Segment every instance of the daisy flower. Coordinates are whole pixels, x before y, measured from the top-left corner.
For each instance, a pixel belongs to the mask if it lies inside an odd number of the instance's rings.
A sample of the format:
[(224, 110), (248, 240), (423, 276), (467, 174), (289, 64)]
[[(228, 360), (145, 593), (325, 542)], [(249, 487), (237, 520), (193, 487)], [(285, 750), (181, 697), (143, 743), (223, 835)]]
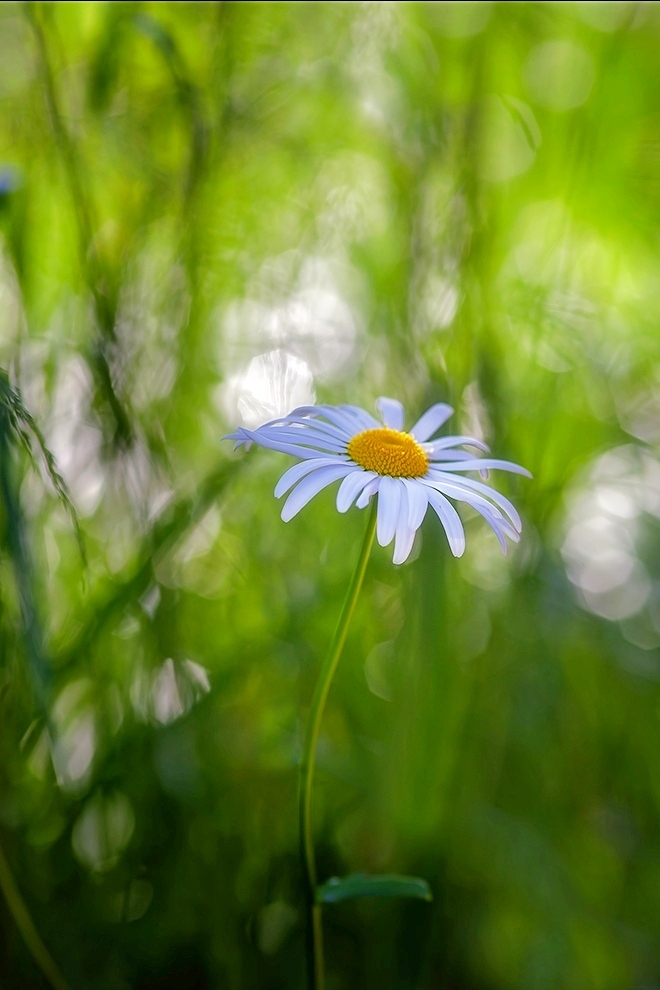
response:
[(404, 429), (404, 409), (399, 401), (381, 396), (376, 403), (382, 423), (358, 406), (301, 406), (282, 418), (268, 422), (254, 430), (239, 428), (224, 439), (235, 439), (235, 448), (252, 443), (300, 458), (300, 462), (287, 470), (277, 483), (274, 494), (279, 498), (289, 492), (280, 516), (288, 522), (317, 494), (335, 481), (340, 481), (336, 502), (338, 511), (344, 513), (354, 504), (363, 509), (377, 495), (377, 539), (382, 547), (394, 542), (393, 563), (404, 563), (411, 551), (416, 533), (430, 505), (439, 518), (454, 556), (461, 556), (466, 545), (463, 524), (451, 501), (465, 502), (482, 515), (496, 535), (505, 554), (508, 540), (519, 541), (522, 521), (511, 502), (484, 482), (462, 476), (473, 471), (487, 479), (489, 469), (500, 469), (531, 477), (528, 471), (515, 463), (478, 456), (465, 447), (488, 453), (488, 448), (480, 440), (466, 436), (433, 437), (454, 412), (450, 406), (441, 402), (430, 407), (406, 433)]

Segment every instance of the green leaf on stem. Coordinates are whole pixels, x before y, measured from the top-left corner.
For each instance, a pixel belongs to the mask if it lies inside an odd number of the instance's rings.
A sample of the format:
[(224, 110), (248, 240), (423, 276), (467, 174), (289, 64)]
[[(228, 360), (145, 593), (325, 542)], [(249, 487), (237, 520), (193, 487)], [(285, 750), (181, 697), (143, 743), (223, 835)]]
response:
[(333, 903), (350, 899), (371, 897), (390, 898), (416, 898), (431, 902), (432, 894), (427, 881), (416, 877), (396, 875), (388, 875), (368, 876), (364, 874), (354, 874), (344, 878), (333, 877), (317, 888), (316, 895), (317, 903)]

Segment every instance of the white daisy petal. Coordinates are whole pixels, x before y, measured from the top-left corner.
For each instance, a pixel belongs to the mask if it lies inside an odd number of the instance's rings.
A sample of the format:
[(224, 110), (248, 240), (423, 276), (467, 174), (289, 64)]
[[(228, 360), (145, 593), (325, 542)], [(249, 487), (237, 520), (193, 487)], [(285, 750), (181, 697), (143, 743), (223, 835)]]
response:
[(453, 413), (452, 407), (444, 403), (438, 403), (429, 408), (414, 425), (409, 432), (419, 442), (423, 442), (427, 440), (450, 418)]
[(473, 446), (487, 453), (489, 452), (489, 447), (484, 443), (478, 439), (467, 436), (449, 436), (437, 439), (423, 445), (425, 451), (431, 458), (438, 452), (461, 445)]
[(474, 453), (463, 450), (450, 449), (450, 450), (439, 451), (434, 454), (429, 456), (431, 466), (437, 466), (442, 468), (444, 464), (453, 461), (466, 461), (475, 459)]
[(299, 426), (305, 428), (312, 428), (316, 431), (328, 436), (338, 442), (348, 443), (355, 431), (347, 429), (317, 417), (313, 417), (295, 416), (291, 415), (282, 421), (280, 425), (286, 426)]
[(428, 506), (428, 497), (426, 493), (425, 486), (417, 479), (401, 479), (406, 490), (408, 506), (408, 524), (414, 531), (418, 529), (424, 519)]
[(356, 424), (360, 429), (377, 428), (381, 425), (372, 415), (359, 407), (352, 405), (340, 405), (339, 409), (352, 418)]
[(417, 531), (407, 526), (401, 526), (397, 531), (395, 541), (393, 560), (393, 564), (402, 564), (408, 557), (412, 549), (416, 533)]
[(300, 445), (276, 440), (263, 435), (256, 431), (245, 429), (243, 431), (247, 438), (261, 446), (284, 453), (289, 453), (301, 458), (306, 459), (320, 458), (324, 456), (323, 452), (304, 447)]
[(372, 480), (378, 477), (374, 472), (367, 472), (355, 465), (354, 471), (346, 476), (339, 487), (337, 495), (336, 506), (339, 512), (343, 513), (347, 511), (368, 483)]
[[(507, 537), (513, 543), (519, 543), (521, 536), (511, 526), (506, 519), (501, 518), (497, 519), (486, 519), (497, 534), (499, 540), (499, 532), (501, 531), (503, 537)], [(508, 545), (505, 539), (500, 541), (503, 546), (503, 551), (506, 556), (508, 550)]]
[(379, 397), (375, 404), (378, 411), (381, 415), (384, 423), (386, 427), (399, 431), (403, 431), (404, 419), (404, 410), (402, 404), (396, 400), (385, 397)]
[(300, 407), (293, 411), (292, 415), (308, 416), (316, 418), (322, 416), (345, 432), (349, 438), (362, 429), (376, 427), (380, 425), (376, 419), (362, 410), (357, 410), (363, 415), (357, 416), (352, 407), (344, 406), (337, 407), (327, 406), (310, 406), (308, 407)]
[(319, 407), (309, 406), (307, 407), (300, 407), (293, 411), (290, 417), (291, 421), (299, 421), (322, 424), (336, 430), (338, 435), (347, 441), (355, 432), (354, 424), (346, 417), (341, 414), (337, 408), (320, 406)]
[(466, 503), (479, 512), (495, 532), (504, 552), (507, 553), (506, 535), (516, 542), (520, 539), (518, 533), (512, 524), (506, 519), (498, 508), (481, 495), (464, 489), (458, 484), (451, 484), (444, 482), (432, 482), (424, 479), (424, 484), (430, 485), (437, 491)]
[(403, 563), (409, 555), (413, 545), (416, 528), (411, 527), (409, 523), (410, 506), (408, 496), (409, 490), (405, 483), (400, 486), (400, 503), (398, 521), (395, 534), (395, 541), (393, 557), (393, 563), (398, 564)]
[(463, 487), (460, 478), (452, 482), (442, 481), (438, 481), (431, 478), (423, 478), (421, 484), (429, 485), (438, 491), (456, 500), (465, 502), (480, 512), (483, 507), (488, 511), (495, 511), (498, 516), (502, 516), (500, 510), (490, 503), (486, 497)]
[(497, 518), (498, 524), (507, 537), (509, 537), (512, 541), (516, 543), (520, 542), (521, 535), (504, 516), (498, 515)]
[(499, 469), (522, 475), (531, 478), (532, 476), (528, 470), (512, 462), (487, 458), (481, 459), (475, 458), (470, 460), (445, 463), (442, 464), (442, 470), (447, 471), (470, 471), (475, 470), (482, 471), (490, 469)]
[(263, 437), (308, 445), (328, 452), (345, 453), (347, 445), (346, 441), (340, 440), (309, 427), (286, 427), (276, 428), (259, 428), (258, 433)]
[[(286, 429), (293, 425), (300, 425), (305, 427), (324, 428), (336, 431), (333, 435), (336, 435), (338, 440), (344, 436), (337, 431), (337, 427), (325, 422), (316, 415), (312, 415), (312, 412), (318, 408), (309, 406), (294, 410), (288, 415), (262, 423), (256, 430), (263, 431)], [(297, 415), (300, 411), (306, 409), (308, 414)], [(239, 427), (239, 431), (245, 429)]]
[(462, 491), (469, 490), (482, 494), (495, 503), (509, 518), (518, 532), (522, 530), (522, 521), (517, 511), (513, 505), (506, 497), (496, 490), (476, 480), (465, 478), (456, 478), (441, 471), (429, 470), (428, 477), (436, 481), (455, 486)]
[(307, 475), (323, 467), (336, 465), (338, 462), (337, 458), (328, 457), (312, 460), (308, 460), (297, 463), (286, 471), (279, 480), (274, 490), (274, 494), (276, 498), (280, 498), (291, 488)]
[(350, 464), (342, 464), (322, 467), (302, 480), (288, 497), (282, 509), (281, 518), (286, 522), (290, 521), (312, 498), (330, 484), (354, 470), (354, 466)]
[(371, 498), (379, 489), (382, 480), (383, 480), (381, 476), (377, 476), (366, 485), (357, 500), (356, 503), (357, 508), (362, 509), (367, 506)]
[(479, 511), (483, 517), (493, 530), (505, 555), (508, 553), (508, 545), (506, 537), (517, 543), (520, 539), (519, 535), (497, 509), (491, 508), (491, 510), (484, 508)]
[(504, 555), (505, 557), (508, 553), (508, 546), (504, 531), (503, 530), (496, 520), (488, 518), (487, 514), (482, 513), (483, 516), (489, 524), (497, 538)]
[[(383, 476), (379, 487), (378, 502), (377, 527), (376, 533), (378, 541), (381, 546), (387, 546), (392, 541), (398, 524), (400, 512), (402, 485), (399, 480), (388, 476)], [(407, 513), (407, 504), (405, 508)]]
[(243, 428), (239, 428), (234, 432), (226, 435), (222, 437), (222, 440), (235, 440), (233, 449), (234, 451), (238, 450), (241, 446), (245, 445), (247, 450), (252, 446), (252, 442), (244, 433)]
[(428, 501), (440, 519), (446, 534), (452, 554), (457, 557), (462, 556), (465, 548), (465, 536), (462, 523), (455, 509), (445, 497), (434, 489), (428, 488)]

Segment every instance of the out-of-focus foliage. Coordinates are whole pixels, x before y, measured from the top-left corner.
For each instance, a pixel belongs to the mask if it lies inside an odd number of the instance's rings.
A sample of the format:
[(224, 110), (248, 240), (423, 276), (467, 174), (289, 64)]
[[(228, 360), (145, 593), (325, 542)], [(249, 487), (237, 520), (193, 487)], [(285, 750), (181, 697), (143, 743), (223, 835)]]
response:
[[(363, 513), (337, 514), (328, 492), (285, 526), (271, 492), (288, 459), (258, 449), (234, 456), (221, 435), (313, 399), (371, 406), (380, 393), (401, 398), (413, 418), (438, 399), (456, 406), (452, 429), (485, 436), (498, 454), (530, 467), (535, 480), (496, 479), (524, 514), (523, 540), (505, 560), (483, 520), (469, 520), (467, 554), (452, 560), (437, 521), (426, 519), (413, 559), (399, 569), (377, 548), (324, 721), (315, 801), (321, 879), (361, 870), (427, 877), (434, 902), (346, 902), (325, 908), (329, 987), (509, 990), (651, 990), (660, 987), (660, 333), (660, 8), (654, 3), (98, 3), (0, 4), (0, 363), (52, 451), (78, 513), (88, 562), (33, 435), (33, 466), (2, 411), (0, 544), (0, 844), (41, 937), (72, 989), (299, 987), (304, 983), (295, 804), (302, 721), (366, 521)], [(0, 901), (0, 981), (6, 989), (45, 986), (3, 897)]]

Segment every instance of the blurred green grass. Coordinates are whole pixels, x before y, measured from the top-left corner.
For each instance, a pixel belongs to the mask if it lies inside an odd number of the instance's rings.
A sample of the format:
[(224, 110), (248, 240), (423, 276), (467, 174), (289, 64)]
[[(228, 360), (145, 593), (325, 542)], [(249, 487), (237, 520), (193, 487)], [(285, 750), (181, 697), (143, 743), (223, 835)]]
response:
[[(0, 841), (42, 937), (72, 988), (295, 987), (304, 985), (295, 805), (302, 721), (366, 521), (357, 510), (339, 517), (327, 492), (285, 526), (271, 492), (288, 459), (262, 451), (232, 456), (223, 434), (309, 399), (371, 407), (380, 393), (401, 398), (412, 420), (434, 400), (455, 406), (452, 429), (483, 434), (497, 454), (530, 467), (535, 480), (497, 479), (523, 512), (523, 541), (505, 560), (482, 520), (467, 519), (468, 549), (457, 562), (430, 517), (409, 563), (397, 569), (378, 547), (330, 700), (319, 751), (317, 835), (320, 876), (363, 870), (424, 875), (434, 890), (434, 904), (342, 904), (326, 909), (329, 986), (471, 990), (652, 990), (660, 986), (660, 851), (658, 469), (660, 352), (657, 258), (660, 209), (660, 13), (656, 3), (58, 3), (0, 5), (0, 363), (45, 435), (76, 505), (89, 559), (83, 564), (69, 518), (44, 469), (35, 472), (17, 444), (5, 462), (11, 500), (0, 507)], [(0, 981), (7, 990), (43, 985), (4, 901), (0, 900)], [(47, 687), (35, 689), (34, 636), (43, 644)], [(26, 587), (36, 615), (25, 618)]]

